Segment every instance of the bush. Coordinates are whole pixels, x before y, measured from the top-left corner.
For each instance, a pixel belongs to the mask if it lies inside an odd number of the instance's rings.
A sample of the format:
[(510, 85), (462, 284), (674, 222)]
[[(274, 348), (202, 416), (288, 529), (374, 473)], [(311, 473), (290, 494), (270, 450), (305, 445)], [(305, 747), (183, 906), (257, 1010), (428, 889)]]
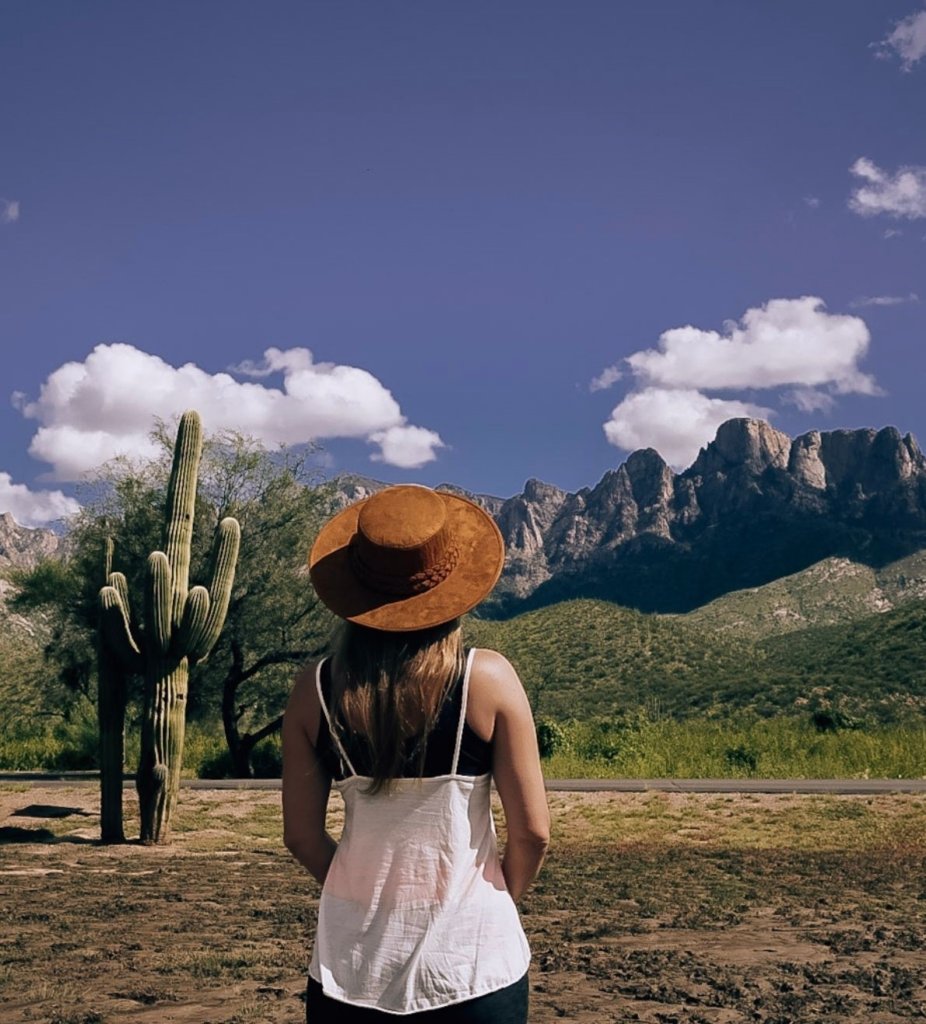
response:
[(566, 735), (562, 727), (554, 721), (546, 719), (540, 719), (536, 725), (536, 733), (541, 758), (546, 759), (565, 749), (567, 744)]
[(197, 777), (204, 779), (225, 779), (233, 776), (232, 760), (229, 751), (227, 749), (205, 756), (201, 759), (197, 768)]
[(264, 740), (255, 747), (252, 753), (251, 762), (255, 778), (282, 778), (282, 747), (279, 737), (272, 737)]
[(742, 745), (739, 745), (725, 749), (723, 754), (725, 763), (734, 769), (744, 769), (753, 774), (757, 770), (758, 762), (758, 756), (754, 751)]

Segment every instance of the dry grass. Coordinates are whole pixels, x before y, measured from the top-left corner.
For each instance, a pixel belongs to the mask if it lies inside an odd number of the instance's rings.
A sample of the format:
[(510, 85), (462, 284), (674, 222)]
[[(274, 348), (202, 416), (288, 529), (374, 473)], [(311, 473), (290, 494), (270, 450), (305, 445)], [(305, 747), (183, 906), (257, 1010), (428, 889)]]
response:
[[(532, 945), (532, 1020), (683, 1022), (906, 1021), (926, 1016), (926, 797), (917, 794), (865, 797), (660, 793), (552, 794), (554, 839), (544, 872), (520, 908)], [(7, 926), (0, 935), (0, 1021), (81, 1024), (121, 1022), (298, 1024), (303, 1018), (304, 971), (319, 889), (282, 849), (278, 791), (184, 791), (170, 847), (99, 847), (93, 817), (30, 818), (12, 813), (31, 804), (52, 804), (95, 812), (95, 794), (89, 790), (1, 788), (0, 827), (23, 829), (27, 840), (0, 844), (0, 911)], [(335, 804), (330, 825), (336, 833), (343, 818)]]

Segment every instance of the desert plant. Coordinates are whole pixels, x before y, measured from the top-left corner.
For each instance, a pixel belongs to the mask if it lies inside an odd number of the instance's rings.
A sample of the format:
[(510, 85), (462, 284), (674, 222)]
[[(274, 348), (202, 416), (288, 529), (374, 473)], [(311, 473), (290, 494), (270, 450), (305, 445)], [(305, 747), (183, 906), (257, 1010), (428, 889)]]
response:
[[(219, 523), (213, 546), (210, 587), (188, 587), (197, 475), (202, 447), (202, 426), (197, 412), (185, 412), (179, 425), (167, 493), (163, 550), (149, 554), (145, 584), (144, 629), (133, 623), (126, 579), (121, 573), (110, 572), (106, 586), (101, 589), (102, 627), (100, 690), (109, 687), (110, 698), (101, 698), (101, 705), (117, 698), (118, 673), (109, 669), (103, 659), (113, 659), (123, 674), (144, 671), (144, 711), (142, 721), (141, 752), (136, 781), (139, 798), (142, 843), (165, 842), (169, 834), (170, 818), (179, 792), (189, 671), (190, 664), (204, 659), (218, 639), (230, 600), (240, 540), (239, 522), (229, 516)], [(104, 790), (113, 773), (110, 765)], [(108, 722), (110, 733), (116, 727)]]
[(546, 759), (563, 750), (566, 745), (566, 734), (562, 727), (557, 722), (547, 719), (539, 719), (536, 724), (536, 731), (539, 751), (541, 758)]

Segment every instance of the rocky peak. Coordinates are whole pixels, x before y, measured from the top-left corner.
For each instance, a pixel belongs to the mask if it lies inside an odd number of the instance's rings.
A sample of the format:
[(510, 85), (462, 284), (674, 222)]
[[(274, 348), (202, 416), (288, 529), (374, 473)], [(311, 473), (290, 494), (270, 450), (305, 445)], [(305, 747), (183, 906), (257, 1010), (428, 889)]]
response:
[(794, 439), (789, 454), (788, 472), (802, 485), (815, 490), (824, 490), (827, 484), (826, 469), (821, 456), (822, 446), (821, 432), (813, 430)]
[(821, 457), (826, 473), (827, 484), (837, 488), (848, 486), (860, 488), (863, 493), (870, 493), (909, 479), (926, 469), (926, 462), (915, 439), (909, 434), (903, 437), (895, 427), (889, 426), (877, 431), (873, 429), (837, 430), (821, 435)]
[(765, 421), (747, 418), (736, 418), (727, 421), (719, 426), (714, 440), (703, 449), (687, 473), (704, 476), (715, 473), (724, 473), (732, 469), (739, 469), (756, 476), (761, 475), (769, 466), (786, 470), (792, 442), (789, 436), (773, 428)]
[(553, 485), (535, 478), (530, 478), (525, 483), (522, 496), (525, 501), (540, 503), (552, 501), (559, 503), (565, 498), (565, 492)]
[(634, 499), (639, 506), (644, 507), (656, 504), (662, 504), (670, 499), (675, 474), (655, 449), (645, 448), (634, 452), (628, 457), (623, 466), (630, 484)]

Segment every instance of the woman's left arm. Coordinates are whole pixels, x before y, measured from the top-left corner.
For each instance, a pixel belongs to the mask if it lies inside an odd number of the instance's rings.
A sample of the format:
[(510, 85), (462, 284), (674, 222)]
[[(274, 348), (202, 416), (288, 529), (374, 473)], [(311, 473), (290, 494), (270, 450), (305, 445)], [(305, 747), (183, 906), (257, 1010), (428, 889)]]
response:
[(297, 675), (284, 715), (282, 731), (283, 759), (282, 795), (284, 828), (284, 843), (294, 857), (323, 885), (337, 845), (326, 829), (326, 817), (331, 781), (318, 758), (313, 744), (318, 732), (320, 710), (315, 684), (315, 664), (311, 663)]

